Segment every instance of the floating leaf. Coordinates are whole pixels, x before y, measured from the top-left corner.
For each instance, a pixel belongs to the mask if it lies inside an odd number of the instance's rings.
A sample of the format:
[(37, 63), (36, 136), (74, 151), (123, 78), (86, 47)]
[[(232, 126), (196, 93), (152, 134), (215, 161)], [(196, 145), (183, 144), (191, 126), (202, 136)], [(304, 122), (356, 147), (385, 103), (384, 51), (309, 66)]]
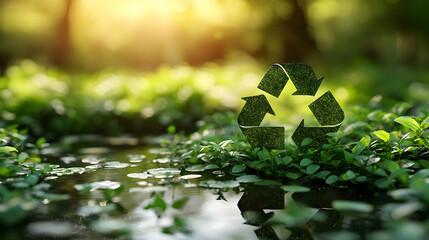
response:
[(110, 162), (106, 162), (104, 166), (105, 169), (116, 169), (128, 167), (131, 164), (127, 163), (123, 163), (116, 161), (112, 161)]
[(129, 176), (127, 177), (134, 178), (142, 179), (146, 179), (151, 175), (149, 175), (146, 173), (131, 173), (126, 175)]
[(104, 158), (90, 157), (86, 157), (81, 160), (84, 163), (94, 164), (98, 164), (106, 160)]
[(91, 226), (93, 230), (99, 233), (108, 234), (130, 234), (132, 230), (130, 224), (124, 221), (115, 219), (106, 219), (102, 220), (98, 220), (94, 222)]
[(368, 213), (372, 211), (373, 211), (373, 206), (369, 204), (363, 202), (351, 201), (339, 200), (335, 200), (334, 202), (333, 200), (332, 207), (335, 209), (339, 211), (352, 211)]
[(41, 236), (53, 238), (63, 238), (72, 235), (74, 229), (74, 225), (73, 224), (68, 222), (50, 221), (45, 221), (47, 222), (38, 222), (30, 223), (27, 227), (27, 231), (28, 231), (30, 235), (37, 236)]
[(97, 215), (103, 213), (107, 213), (112, 211), (116, 209), (116, 205), (111, 203), (107, 203), (105, 206), (97, 205), (84, 205), (79, 208), (78, 213), (81, 216), (88, 217), (86, 216)]
[(205, 166), (203, 165), (194, 165), (187, 167), (185, 170), (189, 172), (203, 172), (205, 170)]
[(105, 181), (101, 181), (90, 183), (92, 190), (101, 189), (113, 190), (117, 189), (122, 185), (118, 182), (107, 180)]
[(307, 187), (303, 186), (291, 185), (285, 185), (281, 187), (284, 191), (289, 192), (309, 192), (311, 189)]
[(199, 174), (191, 174), (187, 175), (184, 175), (178, 178), (181, 179), (186, 180), (200, 178), (203, 176)]
[(180, 174), (182, 172), (178, 169), (174, 168), (153, 168), (155, 169), (151, 169), (147, 170), (147, 172), (155, 176), (158, 175), (176, 175)]
[(202, 183), (208, 185), (208, 187), (213, 188), (234, 188), (239, 186), (239, 182), (237, 181), (229, 180), (225, 181), (207, 180)]
[(209, 164), (205, 166), (204, 170), (206, 170), (219, 169), (220, 167), (218, 165), (214, 164)]
[(239, 182), (244, 183), (249, 183), (258, 182), (262, 180), (259, 176), (255, 175), (246, 175), (238, 177), (235, 179)]
[(144, 187), (146, 188), (140, 187), (134, 187), (129, 189), (130, 194), (131, 193), (138, 192), (145, 193), (162, 192), (166, 192), (168, 189), (168, 187), (162, 186), (152, 186), (150, 187)]

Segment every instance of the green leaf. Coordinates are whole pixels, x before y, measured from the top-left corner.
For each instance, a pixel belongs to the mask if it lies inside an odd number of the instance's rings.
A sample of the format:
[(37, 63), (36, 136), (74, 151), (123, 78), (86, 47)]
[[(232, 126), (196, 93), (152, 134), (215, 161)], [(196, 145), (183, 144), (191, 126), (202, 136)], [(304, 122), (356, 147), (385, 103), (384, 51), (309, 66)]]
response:
[(371, 139), (372, 138), (368, 135), (365, 135), (365, 136), (361, 138), (360, 143), (361, 143), (367, 147), (369, 146)]
[(389, 176), (388, 175), (384, 169), (380, 168), (379, 168), (375, 170), (374, 173), (375, 174), (379, 176), (385, 177)]
[(173, 135), (176, 133), (176, 127), (173, 125), (169, 125), (171, 126), (168, 126), (167, 130), (168, 134)]
[(293, 160), (292, 157), (288, 156), (282, 158), (281, 157), (277, 157), (276, 159), (276, 163), (279, 165), (289, 165), (292, 161)]
[(311, 143), (312, 143), (313, 140), (310, 138), (307, 138), (303, 139), (303, 140), (301, 144), (301, 147), (309, 145)]
[(359, 143), (352, 149), (352, 153), (355, 155), (358, 155), (366, 148), (364, 144), (360, 143)]
[(352, 170), (348, 170), (343, 174), (341, 175), (341, 179), (345, 181), (353, 179), (357, 176), (356, 175)]
[(312, 164), (308, 166), (306, 170), (306, 172), (310, 175), (314, 174), (319, 168), (320, 170), (320, 166), (315, 164)]
[(262, 180), (259, 176), (255, 175), (245, 175), (243, 176), (237, 177), (236, 179), (238, 182), (245, 183), (258, 182)]
[(408, 173), (413, 171), (410, 169), (400, 168), (392, 172), (391, 176), (390, 177), (394, 179), (397, 178), (401, 178), (408, 177)]
[(322, 170), (324, 171), (320, 171), (313, 176), (317, 176), (315, 177), (325, 180), (327, 177), (331, 172), (327, 170)]
[(301, 177), (302, 175), (302, 173), (290, 172), (288, 172), (285, 174), (286, 176), (287, 177), (295, 180)]
[(354, 157), (355, 156), (351, 153), (345, 150), (342, 152), (344, 152), (344, 156), (347, 163), (351, 163), (353, 161)]
[(0, 153), (9, 152), (18, 152), (18, 150), (16, 148), (8, 146), (4, 146), (0, 147)]
[(205, 166), (204, 170), (206, 170), (219, 169), (220, 167), (218, 165), (214, 164), (209, 164)]
[(259, 160), (264, 161), (269, 159), (270, 157), (270, 155), (267, 149), (263, 148), (263, 150), (258, 152), (257, 154), (259, 158)]
[(403, 116), (396, 118), (394, 121), (401, 124), (402, 125), (410, 129), (414, 132), (418, 132), (420, 130), (420, 126), (417, 121), (410, 117), (406, 116)]
[(173, 202), (172, 207), (176, 209), (182, 209), (188, 200), (187, 198), (182, 198), (184, 199), (175, 200), (177, 201)]
[(421, 128), (424, 129), (429, 128), (429, 116), (421, 122)]
[(240, 165), (234, 165), (232, 169), (232, 173), (239, 173), (245, 170), (246, 169), (246, 165), (242, 164)]
[(307, 158), (305, 158), (301, 160), (300, 165), (301, 166), (305, 167), (306, 166), (310, 165), (313, 161)]
[(6, 176), (10, 171), (10, 169), (8, 168), (0, 168), (0, 176)]
[(29, 157), (28, 153), (24, 152), (21, 152), (18, 156), (18, 163), (20, 163), (20, 164), (27, 160)]
[(379, 138), (385, 142), (388, 142), (390, 139), (390, 134), (383, 130), (380, 130), (372, 132)]
[(238, 181), (230, 180), (222, 181), (210, 180), (206, 180), (201, 183), (208, 185), (208, 187), (213, 188), (232, 188), (239, 187), (239, 185), (240, 185)]
[(360, 176), (356, 178), (356, 181), (361, 182), (365, 182), (367, 179), (367, 177), (365, 176)]
[(303, 186), (293, 185), (285, 185), (281, 187), (284, 191), (289, 192), (309, 192), (311, 189), (307, 187)]
[(189, 172), (201, 172), (205, 170), (205, 166), (203, 165), (194, 165), (187, 167), (185, 170)]
[(255, 185), (270, 186), (276, 185), (280, 185), (282, 184), (278, 182), (273, 180), (263, 180), (261, 181), (255, 182)]
[(393, 180), (390, 178), (380, 178), (382, 179), (377, 179), (374, 184), (379, 188), (387, 188), (391, 182)]
[(228, 145), (234, 142), (231, 140), (225, 140), (219, 143), (220, 148), (224, 148)]
[(42, 148), (45, 143), (46, 143), (46, 139), (42, 137), (42, 138), (37, 139), (36, 144), (36, 145), (38, 148)]
[(326, 179), (325, 183), (330, 185), (338, 181), (339, 179), (337, 175), (331, 175)]
[(27, 176), (25, 180), (28, 184), (33, 185), (34, 185), (38, 182), (39, 178), (37, 175), (32, 174), (32, 175)]
[(351, 211), (368, 213), (372, 211), (373, 211), (373, 206), (369, 204), (362, 202), (355, 201), (335, 200), (334, 202), (333, 200), (332, 207), (335, 209), (339, 211)]
[(158, 196), (156, 196), (154, 200), (143, 209), (149, 209), (156, 208), (163, 212), (166, 210), (167, 206), (167, 205), (163, 199)]
[(400, 167), (398, 163), (390, 160), (388, 160), (383, 163), (385, 167), (385, 169), (386, 169), (390, 172), (392, 173), (393, 172), (397, 170), (398, 169), (400, 169)]

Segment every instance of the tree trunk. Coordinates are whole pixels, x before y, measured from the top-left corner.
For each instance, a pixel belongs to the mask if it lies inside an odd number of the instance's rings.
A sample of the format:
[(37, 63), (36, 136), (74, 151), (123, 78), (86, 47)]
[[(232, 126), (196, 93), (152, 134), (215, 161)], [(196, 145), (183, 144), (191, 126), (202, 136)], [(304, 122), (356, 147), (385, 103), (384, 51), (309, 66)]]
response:
[(56, 34), (54, 41), (53, 53), (52, 58), (54, 64), (60, 67), (63, 67), (67, 65), (71, 51), (70, 28), (70, 15), (72, 4), (72, 0), (66, 0), (65, 12), (59, 24), (57, 29)]

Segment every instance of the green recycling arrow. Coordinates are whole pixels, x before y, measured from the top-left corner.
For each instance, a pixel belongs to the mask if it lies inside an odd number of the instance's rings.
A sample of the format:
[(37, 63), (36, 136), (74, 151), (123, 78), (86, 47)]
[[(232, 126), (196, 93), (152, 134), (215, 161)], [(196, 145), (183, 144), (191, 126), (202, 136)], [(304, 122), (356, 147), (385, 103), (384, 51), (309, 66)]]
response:
[(284, 136), (285, 136), (283, 127), (253, 127), (255, 126), (259, 126), (266, 114), (267, 113), (275, 115), (267, 99), (264, 95), (258, 95), (256, 96), (247, 97), (241, 98), (246, 101), (246, 102), (243, 108), (238, 117), (238, 122), (243, 133), (246, 135), (249, 142), (253, 147), (265, 147), (270, 146), (270, 148), (279, 149), (284, 147)]
[[(260, 124), (267, 113), (275, 115), (267, 99), (264, 95), (258, 95), (243, 98), (246, 102), (238, 117), (238, 123), (241, 130), (252, 147), (264, 147), (268, 149), (280, 149), (284, 148), (284, 143), (285, 135), (283, 127), (259, 127)], [(340, 106), (329, 90), (309, 105), (309, 107), (318, 121), (322, 125), (319, 127), (305, 127), (303, 119), (291, 137), (300, 150), (304, 151), (310, 147), (318, 148), (327, 142), (326, 134), (332, 132), (337, 132), (344, 119), (344, 113)], [(278, 98), (290, 78), (297, 91), (291, 95), (306, 95), (315, 96), (324, 78), (317, 78), (311, 67), (303, 63), (284, 63), (280, 64), (275, 64), (270, 67), (259, 84), (258, 88)], [(311, 138), (312, 142), (305, 146), (301, 146), (302, 141), (306, 138)]]
[(264, 95), (256, 95), (258, 96), (245, 97), (241, 98), (246, 101), (245, 105), (242, 110), (238, 117), (238, 123), (242, 126), (259, 126), (266, 114), (267, 113), (274, 115), (275, 114), (270, 105), (267, 99)]

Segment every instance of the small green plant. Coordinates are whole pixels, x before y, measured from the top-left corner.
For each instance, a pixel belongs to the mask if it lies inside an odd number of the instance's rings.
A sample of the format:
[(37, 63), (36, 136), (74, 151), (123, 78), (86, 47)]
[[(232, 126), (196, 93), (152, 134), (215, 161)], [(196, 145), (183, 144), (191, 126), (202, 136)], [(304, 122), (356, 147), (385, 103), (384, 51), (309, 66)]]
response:
[(18, 130), (15, 125), (10, 128), (0, 128), (0, 220), (0, 224), (5, 225), (15, 225), (30, 217), (32, 212), (37, 206), (42, 204), (42, 201), (46, 203), (52, 201), (68, 199), (69, 195), (52, 193), (49, 190), (50, 184), (41, 182), (47, 177), (56, 166), (51, 164), (43, 163), (39, 155), (33, 153), (26, 148), (28, 136), (26, 135), (26, 131)]
[[(184, 198), (176, 200), (170, 204), (164, 201), (160, 193), (154, 191), (152, 198), (147, 200), (144, 204), (144, 209), (149, 210), (153, 210), (156, 214), (159, 219), (166, 215), (166, 211), (178, 210), (182, 209), (185, 205), (188, 199)], [(171, 224), (167, 226), (162, 226), (162, 232), (168, 234), (173, 234), (177, 232), (188, 234), (190, 233), (190, 229), (187, 227), (186, 222), (183, 217), (179, 217), (176, 213), (171, 216), (173, 220)]]

